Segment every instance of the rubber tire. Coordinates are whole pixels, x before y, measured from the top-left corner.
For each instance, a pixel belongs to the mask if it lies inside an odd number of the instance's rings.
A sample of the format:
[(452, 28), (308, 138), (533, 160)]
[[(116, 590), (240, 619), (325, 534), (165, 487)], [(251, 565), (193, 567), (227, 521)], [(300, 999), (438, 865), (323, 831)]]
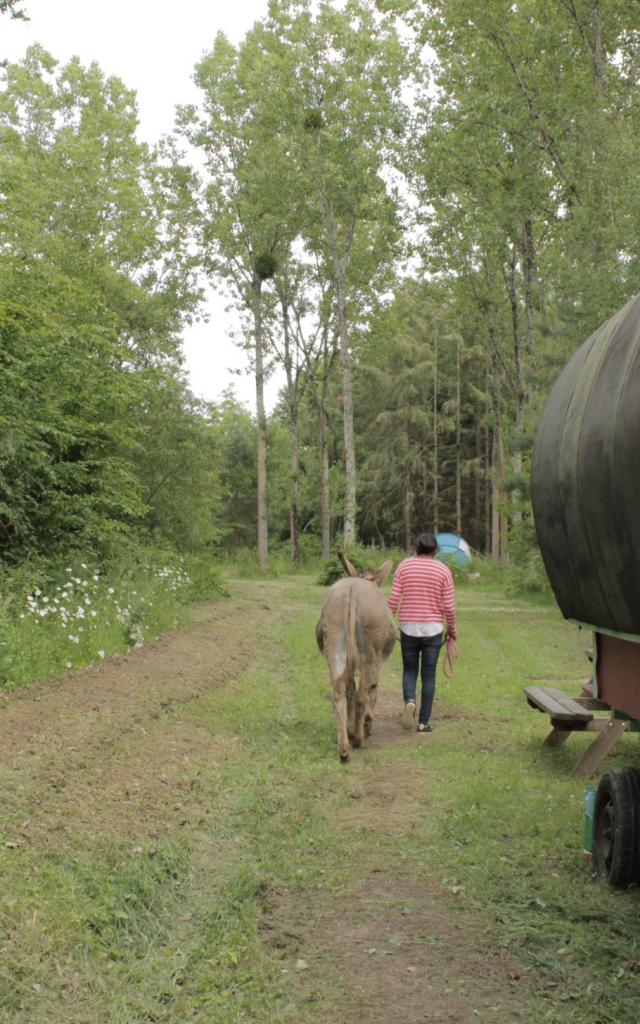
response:
[(640, 769), (624, 767), (607, 771), (601, 779), (596, 794), (593, 821), (593, 864), (596, 875), (606, 880), (610, 885), (621, 888), (640, 882)]

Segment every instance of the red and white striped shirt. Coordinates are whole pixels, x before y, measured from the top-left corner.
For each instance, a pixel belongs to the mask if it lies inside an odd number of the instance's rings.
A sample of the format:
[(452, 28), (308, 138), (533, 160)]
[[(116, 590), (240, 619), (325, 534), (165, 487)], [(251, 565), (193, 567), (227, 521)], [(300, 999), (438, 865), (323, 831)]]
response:
[(389, 605), (394, 616), (400, 602), (400, 623), (421, 623), (446, 622), (449, 636), (456, 638), (456, 617), (455, 594), (451, 572), (445, 564), (431, 557), (419, 556), (411, 556), (401, 562), (396, 571), (389, 600)]

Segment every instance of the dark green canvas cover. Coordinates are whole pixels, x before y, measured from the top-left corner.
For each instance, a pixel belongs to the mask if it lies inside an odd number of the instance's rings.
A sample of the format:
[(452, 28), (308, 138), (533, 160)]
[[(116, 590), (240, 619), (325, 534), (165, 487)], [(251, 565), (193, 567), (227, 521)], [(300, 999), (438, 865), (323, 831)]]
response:
[(606, 630), (640, 636), (640, 295), (636, 297), (591, 335), (574, 355), (555, 384), (543, 414), (534, 449), (532, 476), (532, 494), (537, 536), (550, 581), (563, 616)]

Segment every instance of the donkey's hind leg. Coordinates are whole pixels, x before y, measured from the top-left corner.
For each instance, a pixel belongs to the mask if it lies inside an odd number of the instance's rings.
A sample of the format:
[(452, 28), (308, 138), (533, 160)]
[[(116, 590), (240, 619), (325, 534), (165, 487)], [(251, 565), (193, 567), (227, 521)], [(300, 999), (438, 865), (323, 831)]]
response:
[(365, 704), (364, 717), (364, 733), (365, 737), (369, 737), (372, 732), (372, 728), (373, 716), (377, 698), (379, 674), (379, 670), (377, 665), (369, 662), (365, 667), (361, 684)]
[(355, 680), (352, 678), (348, 680), (346, 687), (347, 709), (348, 733), (349, 740), (353, 741), (355, 736), (355, 694), (356, 696)]
[(337, 739), (337, 744), (340, 760), (344, 763), (348, 762), (350, 758), (347, 728), (347, 705), (346, 690), (348, 682), (346, 678), (346, 673), (332, 680), (333, 695), (333, 705), (336, 719)]

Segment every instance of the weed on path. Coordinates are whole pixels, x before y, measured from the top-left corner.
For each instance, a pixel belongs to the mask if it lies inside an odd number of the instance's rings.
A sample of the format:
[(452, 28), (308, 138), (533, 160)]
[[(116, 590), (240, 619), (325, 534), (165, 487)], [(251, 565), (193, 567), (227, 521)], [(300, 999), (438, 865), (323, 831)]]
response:
[[(527, 708), (521, 691), (530, 676), (563, 678), (568, 692), (585, 671), (582, 639), (555, 614), (479, 593), (461, 595), (461, 656), (453, 682), (439, 681), (432, 735), (404, 734), (399, 723), (399, 653), (386, 665), (373, 736), (346, 767), (338, 763), (326, 667), (315, 648), (313, 629), (323, 592), (302, 579), (234, 583), (231, 600), (194, 608), (192, 628), (167, 635), (144, 649), (63, 679), (3, 697), (0, 708), (0, 772), (6, 801), (0, 859), (4, 882), (0, 897), (0, 1023), (5, 1024), (181, 1024), (190, 1020), (205, 1024), (400, 1024), (532, 1021), (556, 1024), (636, 1024), (640, 1017), (637, 893), (616, 893), (592, 882), (580, 856), (583, 786), (568, 774), (588, 740), (577, 736), (557, 751), (544, 751), (545, 718)], [(633, 737), (625, 737), (615, 757), (627, 764), (638, 756)], [(519, 610), (508, 617), (493, 609), (504, 603)]]

